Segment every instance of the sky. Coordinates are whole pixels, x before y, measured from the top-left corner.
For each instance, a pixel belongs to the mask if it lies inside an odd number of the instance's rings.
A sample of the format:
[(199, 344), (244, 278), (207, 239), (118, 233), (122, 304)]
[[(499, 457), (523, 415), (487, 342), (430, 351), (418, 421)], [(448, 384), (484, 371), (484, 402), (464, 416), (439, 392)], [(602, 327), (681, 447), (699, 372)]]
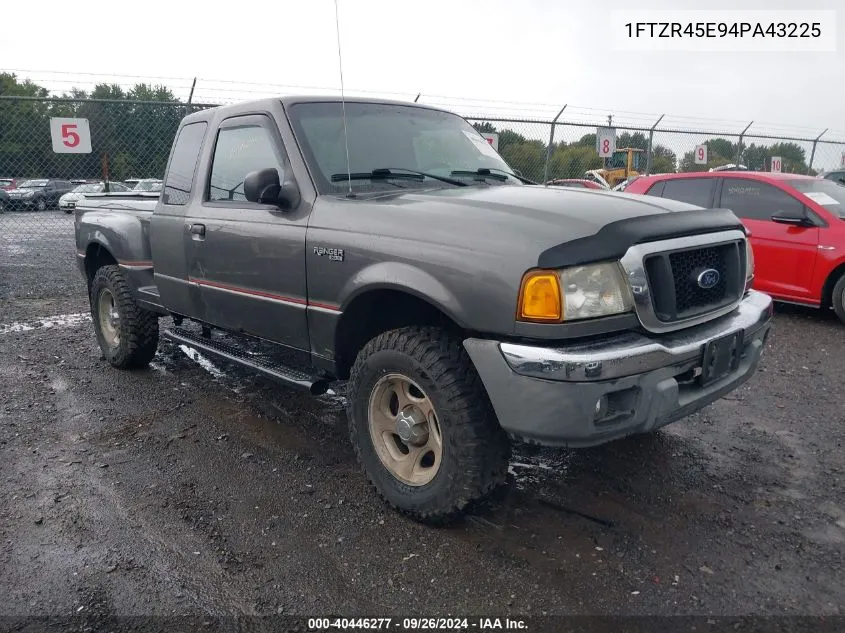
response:
[[(809, 3), (745, 0), (730, 2), (643, 2), (547, 0), (338, 0), (345, 86), (350, 91), (374, 91), (412, 100), (420, 91), (430, 103), (436, 95), (488, 104), (507, 101), (541, 105), (536, 109), (553, 113), (564, 103), (603, 112), (629, 112), (643, 123), (657, 114), (737, 123), (754, 120), (810, 133), (828, 128), (845, 132), (845, 6), (837, 13), (837, 52), (645, 52), (617, 50), (610, 34), (610, 13), (616, 9), (836, 9), (840, 0), (819, 0)], [(0, 70), (25, 70), (35, 80), (59, 91), (73, 84), (91, 87), (100, 75), (164, 77), (184, 99), (192, 77), (200, 77), (194, 101), (246, 99), (259, 94), (315, 92), (310, 87), (338, 88), (339, 82), (334, 0), (240, 0), (217, 12), (207, 3), (149, 0), (141, 4), (78, 0), (71, 3), (46, 0), (37, 5), (40, 16), (68, 14), (66, 19), (38, 19), (22, 28), (6, 28), (0, 43)]]

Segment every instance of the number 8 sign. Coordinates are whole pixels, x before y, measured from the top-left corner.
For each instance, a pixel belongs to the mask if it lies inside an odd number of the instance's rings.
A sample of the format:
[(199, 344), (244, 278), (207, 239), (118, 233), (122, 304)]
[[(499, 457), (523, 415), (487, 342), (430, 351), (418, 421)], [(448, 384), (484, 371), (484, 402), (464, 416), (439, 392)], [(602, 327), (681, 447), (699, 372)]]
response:
[(612, 155), (615, 150), (615, 142), (616, 140), (614, 128), (597, 128), (596, 142), (598, 155), (603, 158), (612, 156)]
[(89, 124), (88, 120), (83, 118), (68, 118), (52, 117), (50, 123), (53, 153), (92, 153)]

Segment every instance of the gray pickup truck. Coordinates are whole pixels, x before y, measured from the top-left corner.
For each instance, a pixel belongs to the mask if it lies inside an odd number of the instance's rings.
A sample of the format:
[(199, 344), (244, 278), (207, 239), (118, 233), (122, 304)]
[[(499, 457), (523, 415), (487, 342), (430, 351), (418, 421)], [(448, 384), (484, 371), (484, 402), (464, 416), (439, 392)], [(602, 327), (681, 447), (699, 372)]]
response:
[(505, 480), (512, 439), (554, 446), (585, 447), (656, 429), (696, 411), (737, 387), (754, 374), (771, 325), (772, 299), (752, 290), (753, 258), (742, 224), (729, 210), (700, 208), (664, 199), (618, 193), (547, 188), (519, 177), (466, 120), (452, 113), (421, 105), (376, 100), (296, 97), (255, 101), (196, 112), (183, 119), (169, 155), (162, 194), (106, 194), (88, 197), (74, 212), (78, 265), (87, 282), (96, 337), (107, 360), (117, 368), (143, 368), (157, 351), (160, 317), (170, 317), (163, 336), (319, 395), (335, 381), (347, 381), (349, 434), (361, 465), (377, 490), (392, 505), (419, 520), (440, 521), (453, 517)]

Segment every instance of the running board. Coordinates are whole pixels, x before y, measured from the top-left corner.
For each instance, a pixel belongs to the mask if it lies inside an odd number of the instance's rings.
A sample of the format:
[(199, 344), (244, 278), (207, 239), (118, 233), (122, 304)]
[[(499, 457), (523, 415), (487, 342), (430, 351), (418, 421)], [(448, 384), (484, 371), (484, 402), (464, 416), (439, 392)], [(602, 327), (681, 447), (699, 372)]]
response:
[(274, 379), (288, 386), (309, 390), (314, 395), (321, 395), (328, 390), (328, 381), (302, 372), (279, 363), (266, 354), (250, 354), (237, 346), (217, 339), (204, 337), (187, 329), (179, 327), (174, 327), (163, 332), (163, 336), (177, 343), (183, 344), (201, 351), (227, 360)]

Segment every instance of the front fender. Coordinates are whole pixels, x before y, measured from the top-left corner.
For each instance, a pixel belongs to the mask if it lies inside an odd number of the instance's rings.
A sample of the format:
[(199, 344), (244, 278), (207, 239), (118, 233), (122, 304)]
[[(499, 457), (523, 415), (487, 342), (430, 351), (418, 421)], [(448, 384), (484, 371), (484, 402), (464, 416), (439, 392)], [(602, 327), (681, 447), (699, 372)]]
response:
[(341, 292), (342, 302), (340, 308), (342, 312), (360, 295), (371, 290), (395, 290), (405, 292), (426, 301), (441, 310), (461, 327), (467, 327), (467, 314), (464, 306), (451, 290), (429, 273), (415, 266), (405, 263), (388, 261), (376, 263), (360, 270), (346, 282)]

